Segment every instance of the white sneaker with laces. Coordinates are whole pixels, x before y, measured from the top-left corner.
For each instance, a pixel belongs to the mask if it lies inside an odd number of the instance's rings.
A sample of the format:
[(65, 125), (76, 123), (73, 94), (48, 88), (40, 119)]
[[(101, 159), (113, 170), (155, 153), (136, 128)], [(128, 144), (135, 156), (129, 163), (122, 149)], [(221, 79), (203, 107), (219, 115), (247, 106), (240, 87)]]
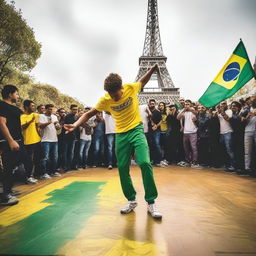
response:
[(191, 163), (191, 168), (196, 169), (202, 169), (202, 166), (198, 165), (200, 164), (193, 163), (192, 165)]
[(162, 161), (164, 165), (168, 166), (169, 164), (169, 162), (165, 159)]
[(31, 184), (37, 184), (37, 179), (36, 181), (33, 177), (29, 177), (28, 179), (27, 177), (26, 183)]
[(50, 176), (46, 173), (40, 177), (41, 179), (46, 180), (51, 179), (51, 176)]
[(158, 164), (156, 164), (156, 168), (157, 167), (165, 168), (167, 166), (161, 162)]
[(148, 207), (148, 213), (150, 213), (153, 218), (158, 219), (162, 219), (162, 215), (158, 210), (155, 203), (153, 204), (149, 204)]
[(60, 177), (62, 175), (58, 172), (55, 172), (51, 175), (54, 177)]
[(127, 214), (131, 212), (132, 210), (133, 212), (133, 209), (137, 207), (138, 204), (136, 200), (132, 200), (134, 201), (128, 201), (128, 204), (125, 206), (120, 210), (121, 214)]
[(176, 164), (179, 166), (184, 166), (185, 162), (183, 161), (181, 161)]
[(181, 162), (180, 162), (179, 166), (184, 167), (189, 167), (190, 166), (189, 163), (187, 163), (183, 161)]
[(19, 203), (19, 201), (16, 197), (11, 195), (12, 194), (10, 194), (6, 195), (3, 199), (2, 197), (2, 200), (0, 200), (0, 205), (5, 206), (10, 206), (15, 205)]
[(161, 165), (168, 166), (168, 162), (167, 164), (166, 160), (162, 160), (160, 163)]

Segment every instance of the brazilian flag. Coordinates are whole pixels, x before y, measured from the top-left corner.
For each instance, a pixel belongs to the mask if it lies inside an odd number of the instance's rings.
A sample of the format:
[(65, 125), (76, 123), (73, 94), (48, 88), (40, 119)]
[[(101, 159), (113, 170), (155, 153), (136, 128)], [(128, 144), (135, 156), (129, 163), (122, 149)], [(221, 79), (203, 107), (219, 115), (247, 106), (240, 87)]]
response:
[(241, 39), (239, 43), (233, 52), (233, 53), (229, 59), (213, 81), (205, 92), (198, 101), (206, 107), (212, 107), (216, 105), (222, 101), (230, 97), (234, 94), (241, 88), (250, 80), (255, 76), (255, 74), (250, 62), (244, 45)]

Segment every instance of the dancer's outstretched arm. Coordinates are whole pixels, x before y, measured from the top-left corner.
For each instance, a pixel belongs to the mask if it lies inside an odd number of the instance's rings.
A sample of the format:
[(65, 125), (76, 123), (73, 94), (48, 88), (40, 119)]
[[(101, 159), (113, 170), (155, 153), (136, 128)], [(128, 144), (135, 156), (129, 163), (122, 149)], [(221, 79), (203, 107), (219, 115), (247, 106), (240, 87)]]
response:
[(147, 83), (150, 79), (152, 74), (158, 69), (158, 65), (156, 63), (146, 74), (139, 79), (139, 83), (140, 81), (142, 85), (141, 84), (141, 89), (143, 89), (143, 88)]
[(73, 131), (74, 129), (78, 127), (82, 124), (85, 123), (98, 112), (95, 108), (92, 108), (92, 109), (82, 115), (75, 123), (71, 124), (64, 124), (64, 127), (66, 131), (66, 134)]

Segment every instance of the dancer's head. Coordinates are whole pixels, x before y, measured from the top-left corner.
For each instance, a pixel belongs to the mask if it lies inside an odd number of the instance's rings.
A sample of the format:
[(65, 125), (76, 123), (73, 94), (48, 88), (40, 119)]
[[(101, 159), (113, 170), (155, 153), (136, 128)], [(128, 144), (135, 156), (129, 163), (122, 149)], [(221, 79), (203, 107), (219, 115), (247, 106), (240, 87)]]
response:
[(123, 87), (122, 84), (122, 80), (120, 76), (118, 74), (114, 73), (110, 73), (106, 79), (105, 78), (104, 85), (104, 90), (108, 92), (111, 97), (114, 101), (117, 101), (121, 99), (123, 93), (122, 91)]

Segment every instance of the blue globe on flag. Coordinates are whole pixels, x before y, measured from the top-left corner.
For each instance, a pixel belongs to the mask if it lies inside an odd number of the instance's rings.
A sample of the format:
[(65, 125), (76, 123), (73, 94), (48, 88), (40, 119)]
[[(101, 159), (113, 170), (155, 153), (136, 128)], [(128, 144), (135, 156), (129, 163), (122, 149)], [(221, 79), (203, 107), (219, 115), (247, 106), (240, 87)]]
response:
[(237, 79), (240, 73), (240, 66), (238, 62), (233, 62), (227, 66), (223, 74), (223, 80), (227, 82), (232, 81)]

